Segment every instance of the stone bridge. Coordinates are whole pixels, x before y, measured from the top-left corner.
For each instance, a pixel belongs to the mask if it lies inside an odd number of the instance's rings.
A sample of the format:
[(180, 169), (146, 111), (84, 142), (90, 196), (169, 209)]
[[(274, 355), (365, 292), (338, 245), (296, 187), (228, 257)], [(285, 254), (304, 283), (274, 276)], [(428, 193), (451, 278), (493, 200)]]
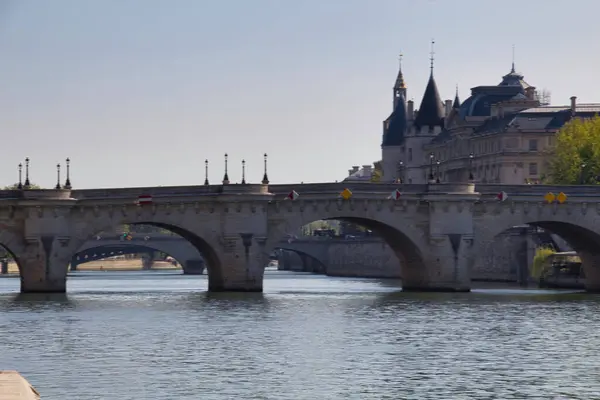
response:
[(185, 274), (201, 274), (204, 270), (204, 262), (202, 257), (197, 248), (193, 246), (190, 242), (178, 236), (173, 235), (147, 234), (133, 234), (131, 240), (123, 240), (121, 235), (98, 235), (95, 239), (85, 242), (75, 255), (71, 261), (71, 270), (74, 270), (78, 264), (117, 255), (153, 252), (162, 252), (172, 257), (180, 263)]
[[(67, 267), (73, 256), (99, 232), (109, 232), (124, 224), (143, 224), (168, 229), (188, 240), (206, 260), (210, 291), (262, 291), (264, 266), (281, 240), (312, 221), (334, 219), (357, 223), (374, 231), (387, 242), (398, 258), (405, 290), (469, 291), (471, 282), (470, 271), (489, 249), (498, 234), (516, 225), (530, 224), (560, 235), (581, 255), (586, 273), (588, 290), (600, 290), (600, 187), (521, 185), (510, 186), (462, 184), (405, 185), (343, 182), (338, 183), (280, 185), (256, 184), (78, 190), (18, 190), (0, 191), (0, 241), (13, 255), (20, 269), (22, 292), (65, 292)], [(543, 196), (548, 192), (568, 194), (568, 200), (562, 204), (545, 202)], [(152, 196), (151, 204), (138, 204), (139, 196)], [(341, 199), (340, 192), (349, 188), (353, 195), (348, 199)], [(499, 201), (496, 197), (501, 190), (509, 194), (507, 201)], [(285, 199), (293, 189), (301, 196), (295, 200)], [(402, 193), (398, 201), (389, 198), (396, 188)]]

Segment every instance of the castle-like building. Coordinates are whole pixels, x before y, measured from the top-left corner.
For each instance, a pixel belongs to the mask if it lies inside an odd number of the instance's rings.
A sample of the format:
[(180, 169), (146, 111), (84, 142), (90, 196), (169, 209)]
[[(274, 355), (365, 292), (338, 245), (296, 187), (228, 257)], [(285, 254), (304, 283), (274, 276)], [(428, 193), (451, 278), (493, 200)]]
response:
[(547, 170), (548, 154), (547, 150), (553, 146), (556, 133), (567, 122), (575, 117), (589, 118), (600, 112), (600, 104), (577, 104), (576, 97), (571, 97), (570, 106), (548, 106), (543, 96), (524, 80), (524, 76), (516, 72), (514, 62), (509, 73), (503, 76), (501, 82), (494, 86), (479, 86), (471, 89), (471, 96), (461, 104), (457, 91), (454, 100), (442, 101), (434, 78), (432, 58), (430, 76), (419, 108), (415, 109), (413, 100), (407, 100), (407, 89), (401, 65), (393, 88), (393, 112), (383, 123), (382, 159), (373, 166), (353, 167), (349, 172), (348, 180), (366, 180), (386, 182), (420, 183), (433, 182), (465, 182), (471, 180), (475, 182), (513, 184), (537, 183), (543, 180)]

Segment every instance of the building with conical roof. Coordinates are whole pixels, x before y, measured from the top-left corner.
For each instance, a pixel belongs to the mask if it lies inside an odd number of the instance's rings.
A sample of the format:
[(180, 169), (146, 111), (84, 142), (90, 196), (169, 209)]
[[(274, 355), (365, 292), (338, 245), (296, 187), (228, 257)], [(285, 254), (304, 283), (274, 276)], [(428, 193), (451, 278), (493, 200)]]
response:
[(376, 164), (382, 168), (367, 166), (362, 168), (354, 167), (347, 180), (379, 180), (385, 182), (423, 183), (430, 182), (466, 182), (472, 178), (475, 182), (511, 184), (535, 183), (543, 181), (546, 169), (548, 149), (553, 146), (555, 135), (563, 125), (574, 117), (591, 118), (600, 112), (600, 104), (578, 104), (575, 97), (571, 97), (570, 105), (550, 106), (548, 96), (525, 81), (524, 76), (516, 71), (514, 61), (509, 73), (503, 76), (499, 85), (478, 86), (471, 88), (471, 95), (461, 104), (457, 87), (454, 99), (442, 102), (434, 76), (432, 56), (430, 75), (419, 108), (415, 109), (412, 100), (407, 101), (407, 88), (401, 65), (393, 88), (393, 104), (392, 113), (383, 123), (383, 132), (381, 144), (382, 160)]

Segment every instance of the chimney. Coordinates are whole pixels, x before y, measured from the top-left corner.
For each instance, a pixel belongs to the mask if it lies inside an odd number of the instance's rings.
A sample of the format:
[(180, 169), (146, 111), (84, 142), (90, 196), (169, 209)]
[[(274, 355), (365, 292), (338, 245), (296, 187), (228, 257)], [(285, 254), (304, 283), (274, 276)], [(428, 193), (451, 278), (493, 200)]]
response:
[(532, 86), (525, 88), (525, 95), (528, 100), (534, 100), (535, 94), (535, 87), (530, 87)]
[(573, 114), (574, 113), (576, 112), (576, 101), (577, 97), (576, 96), (572, 96), (571, 98), (570, 96), (571, 103), (570, 107)]
[(359, 166), (352, 166), (351, 174), (355, 173), (359, 171)]
[(372, 170), (372, 166), (370, 165), (363, 165), (363, 170), (365, 175), (371, 175)]
[(409, 100), (408, 102), (407, 100), (407, 108), (408, 120), (410, 121), (414, 120), (414, 102), (413, 100)]
[(453, 104), (452, 100), (445, 100), (445, 116), (448, 117), (452, 109), (452, 104)]

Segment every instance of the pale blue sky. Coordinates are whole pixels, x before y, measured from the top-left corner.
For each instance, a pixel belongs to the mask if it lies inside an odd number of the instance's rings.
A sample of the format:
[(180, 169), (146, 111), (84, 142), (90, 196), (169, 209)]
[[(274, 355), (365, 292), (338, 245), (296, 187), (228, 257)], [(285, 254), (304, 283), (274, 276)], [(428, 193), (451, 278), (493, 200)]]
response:
[(0, 161), (0, 184), (9, 184), (17, 179), (16, 165), (28, 155), (32, 160), (31, 179), (44, 186), (55, 185), (55, 164), (71, 156), (73, 184), (78, 188), (202, 184), (205, 157), (211, 161), (210, 176), (212, 184), (223, 179), (223, 153), (230, 154), (230, 180), (240, 181), (242, 157), (247, 160), (247, 180), (258, 182), (262, 176), (262, 153), (269, 153), (269, 172), (272, 182), (306, 182), (342, 180), (350, 165), (370, 163), (380, 158), (381, 122), (391, 111), (392, 90), (400, 50), (404, 53), (403, 67), (410, 97), (419, 103), (429, 74), (430, 38), (436, 38), (435, 75), (443, 99), (453, 98), (456, 83), (462, 100), (468, 96), (470, 87), (497, 83), (510, 68), (512, 45), (516, 44), (516, 66), (530, 84), (552, 91), (552, 104), (567, 104), (573, 94), (582, 102), (600, 102), (598, 78), (600, 25), (596, 24), (600, 8), (598, 0), (507, 0), (499, 2), (484, 0), (9, 0), (0, 0), (0, 126), (5, 145)]

